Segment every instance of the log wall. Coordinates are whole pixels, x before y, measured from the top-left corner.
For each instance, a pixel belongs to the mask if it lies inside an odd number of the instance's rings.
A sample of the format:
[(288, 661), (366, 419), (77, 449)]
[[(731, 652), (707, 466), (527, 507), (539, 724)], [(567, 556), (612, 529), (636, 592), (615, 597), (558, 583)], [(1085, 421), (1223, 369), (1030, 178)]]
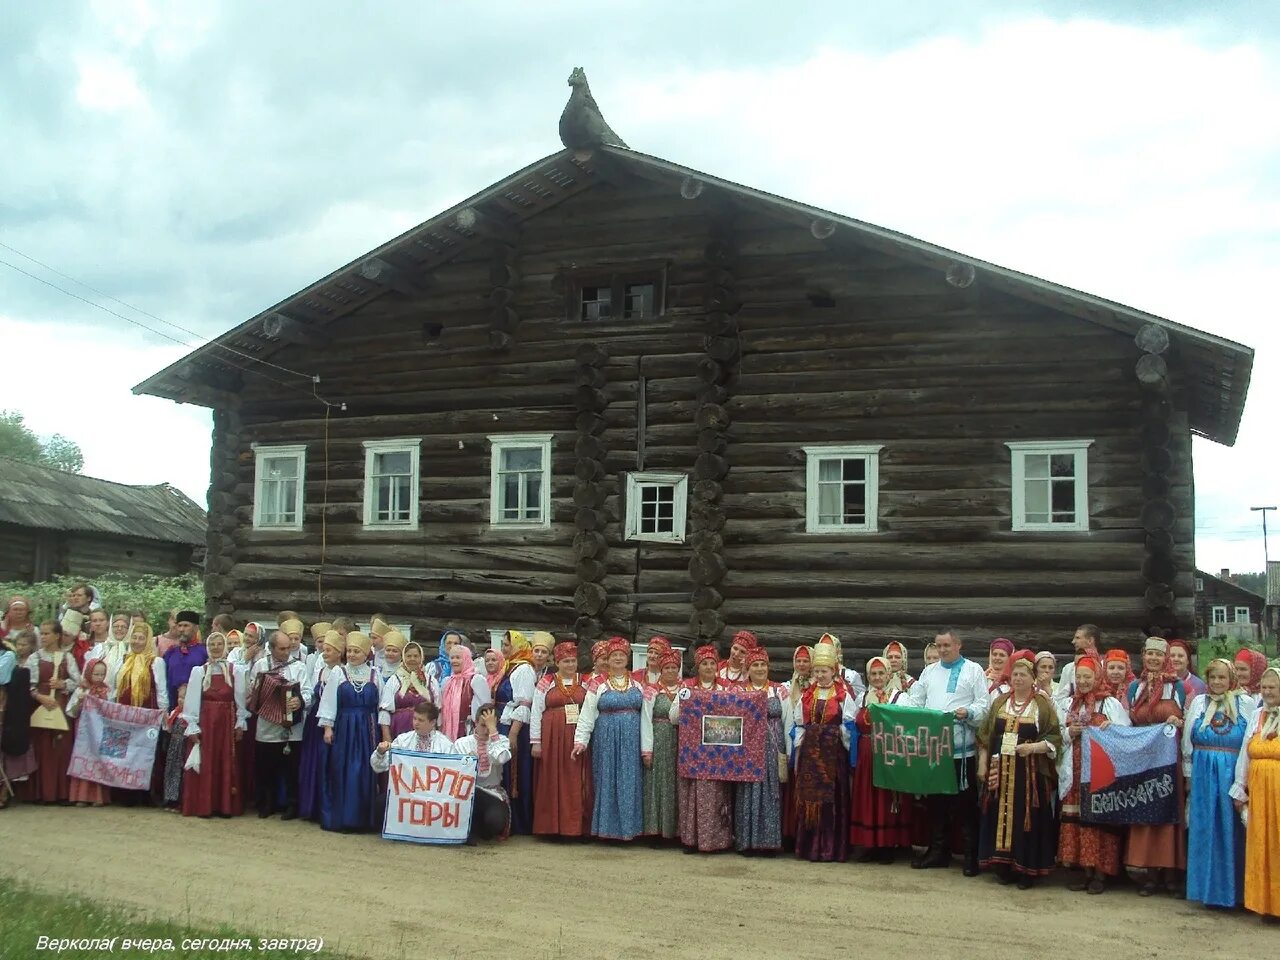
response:
[[(452, 622), (473, 634), (504, 627), (546, 628), (565, 636), (668, 634), (682, 644), (751, 628), (770, 644), (780, 674), (793, 646), (831, 630), (863, 654), (897, 638), (918, 649), (944, 623), (978, 640), (1004, 634), (1030, 646), (1064, 650), (1077, 623), (1094, 620), (1118, 638), (1136, 643), (1145, 621), (1141, 388), (1132, 371), (1140, 352), (1131, 337), (982, 287), (950, 287), (942, 275), (776, 218), (709, 192), (686, 201), (675, 184), (643, 182), (595, 187), (535, 216), (503, 250), (479, 244), (433, 272), (425, 293), (388, 293), (333, 326), (330, 346), (293, 351), (288, 365), (320, 373), (324, 395), (348, 405), (327, 415), (304, 384), (287, 391), (250, 377), (237, 406), (215, 416), (208, 561), (210, 607), (250, 619), (294, 607), (310, 617), (384, 612), (395, 619)], [(1010, 440), (1089, 438), (1091, 531), (1078, 534), (1010, 533)], [(868, 535), (805, 534), (804, 444), (881, 442), (879, 533)], [(552, 432), (552, 525), (545, 529), (490, 527), (488, 433)], [(565, 317), (566, 275), (587, 266), (629, 262), (666, 264), (665, 314), (657, 320), (585, 324)], [(416, 531), (374, 531), (361, 528), (365, 439), (421, 437), (421, 523)], [(639, 468), (690, 472), (690, 532), (685, 544), (630, 544), (623, 540), (624, 473)], [(307, 443), (305, 527), (300, 533), (252, 531), (253, 443)], [(1176, 620), (1189, 625), (1193, 561), (1190, 440), (1171, 356), (1168, 498), (1175, 507), (1171, 550)], [(706, 577), (707, 556), (723, 563), (723, 575)]]

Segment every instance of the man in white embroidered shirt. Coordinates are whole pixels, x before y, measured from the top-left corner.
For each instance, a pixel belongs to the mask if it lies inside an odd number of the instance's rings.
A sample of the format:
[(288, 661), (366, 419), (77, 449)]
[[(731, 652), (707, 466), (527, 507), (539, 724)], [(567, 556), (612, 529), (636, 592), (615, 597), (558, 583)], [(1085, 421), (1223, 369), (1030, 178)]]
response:
[(299, 763), (305, 716), (313, 694), (307, 683), (306, 666), (303, 660), (292, 658), (292, 638), (278, 629), (270, 637), (270, 656), (254, 662), (250, 676), (249, 709), (258, 716), (255, 739), (255, 783), (259, 818), (266, 817), (275, 811), (278, 798), (284, 797), (282, 820), (296, 819)]
[(978, 819), (975, 732), (988, 710), (987, 679), (981, 666), (960, 655), (961, 640), (953, 629), (948, 628), (938, 633), (934, 641), (940, 655), (939, 661), (925, 667), (916, 683), (907, 691), (905, 699), (912, 706), (950, 712), (954, 715), (953, 746), (959, 792), (954, 795), (935, 795), (926, 798), (931, 832), (930, 844), (926, 852), (911, 862), (915, 869), (950, 866), (950, 841), (953, 823), (960, 822), (964, 840), (964, 876), (977, 876)]

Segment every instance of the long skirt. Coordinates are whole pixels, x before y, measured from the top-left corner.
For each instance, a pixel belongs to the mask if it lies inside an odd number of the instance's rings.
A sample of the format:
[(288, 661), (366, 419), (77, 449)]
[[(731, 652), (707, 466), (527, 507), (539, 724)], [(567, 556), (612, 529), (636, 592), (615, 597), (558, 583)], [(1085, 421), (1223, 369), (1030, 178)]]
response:
[(304, 819), (319, 821), (330, 748), (324, 741), (324, 730), (318, 724), (318, 711), (323, 685), (317, 683), (311, 705), (304, 722), (304, 730), (299, 761), (298, 815)]
[(851, 845), (872, 849), (910, 847), (912, 840), (912, 796), (875, 787), (873, 780), (874, 759), (869, 739), (864, 741), (864, 748), (859, 751), (857, 763), (852, 773), (851, 809), (849, 835)]
[(541, 757), (535, 762), (538, 772), (534, 805), (533, 834), (580, 837), (589, 835), (591, 826), (592, 790), (590, 758), (586, 756), (575, 758), (571, 757), (576, 726), (565, 722), (563, 704), (544, 711), (541, 729)]
[(1082, 822), (1080, 815), (1080, 784), (1082, 749), (1076, 748), (1072, 754), (1073, 775), (1072, 786), (1063, 799), (1057, 858), (1061, 864), (1069, 868), (1077, 867), (1095, 870), (1107, 876), (1117, 876), (1120, 871), (1121, 834), (1117, 829)]
[(1249, 818), (1247, 834), (1244, 906), (1250, 911), (1267, 916), (1280, 917), (1280, 736), (1265, 741), (1256, 734), (1247, 745), (1250, 760), (1247, 785)]
[[(239, 790), (236, 753), (242, 748), (235, 740), (236, 705), (230, 698), (230, 686), (215, 683), (204, 693), (200, 713), (200, 771), (185, 769), (181, 803), (182, 815), (206, 817), (214, 815), (237, 816), (243, 813), (243, 796)], [(224, 690), (227, 698), (221, 699), (214, 695)]]
[(1233, 783), (1239, 750), (1243, 743), (1246, 718), (1240, 714), (1233, 725), (1220, 733), (1214, 731), (1211, 724), (1200, 724), (1192, 732), (1193, 742), (1191, 792), (1189, 802), (1186, 899), (1216, 907), (1235, 908), (1244, 901), (1245, 831), (1229, 793)]
[(643, 832), (642, 762), (640, 748), (640, 735), (642, 695), (638, 689), (633, 688), (623, 693), (607, 689), (599, 698), (599, 714), (591, 738), (591, 756), (595, 793), (592, 821), (592, 835), (606, 839), (631, 840)]
[(782, 798), (777, 759), (782, 747), (780, 713), (774, 714), (779, 702), (775, 699), (769, 699), (770, 716), (766, 724), (765, 749), (765, 778), (761, 781), (734, 784), (734, 806), (735, 846), (739, 851), (756, 850), (779, 850), (782, 844)]
[[(848, 855), (849, 780), (848, 751), (843, 742), (839, 722), (810, 726), (800, 746), (796, 769), (796, 793), (797, 817), (795, 850), (797, 858), (818, 862), (844, 862)], [(815, 802), (807, 798), (816, 795), (815, 790), (825, 799)]]
[(70, 784), (67, 769), (71, 759), (74, 737), (73, 731), (55, 731), (34, 727), (31, 731), (31, 742), (37, 765), (36, 773), (32, 780), (33, 788), (32, 799), (38, 802), (50, 803), (70, 800)]
[(359, 692), (349, 680), (344, 680), (338, 691), (338, 705), (333, 738), (321, 802), (321, 826), (327, 830), (371, 830), (380, 826), (381, 808), (377, 777), (371, 768), (369, 759), (378, 742), (378, 691), (372, 682), (365, 683)]
[[(1058, 841), (1057, 785), (1038, 771), (1037, 756), (1024, 757), (1000, 757), (1002, 772), (999, 789), (988, 792), (981, 802), (981, 820), (979, 846), (979, 863), (983, 868), (1002, 867), (1025, 876), (1047, 876), (1055, 866)], [(1013, 769), (1006, 777), (1003, 772), (1004, 765), (1013, 762)], [(995, 764), (997, 757), (992, 755), (991, 762)]]
[[(664, 718), (660, 720), (655, 716), (653, 728), (653, 746), (651, 766), (643, 771), (644, 813), (644, 835), (672, 839), (680, 834), (677, 794), (677, 727)], [(659, 711), (655, 705), (655, 715)]]
[(186, 742), (186, 730), (188, 725), (185, 719), (179, 717), (174, 720), (166, 740), (162, 737), (165, 748), (164, 754), (163, 797), (165, 806), (180, 806), (181, 796), (184, 778), (184, 765), (188, 750)]
[(242, 743), (246, 748), (240, 751), (237, 760), (239, 771), (239, 786), (242, 796), (248, 798), (256, 798), (257, 794), (255, 777), (256, 765), (256, 757), (255, 752), (257, 717), (251, 714), (247, 721), (247, 728), (242, 737)]
[[(529, 724), (525, 723), (521, 727), (517, 739), (511, 743), (512, 760), (505, 765), (503, 772), (503, 786), (508, 798), (511, 810), (511, 833), (528, 835), (533, 832), (535, 783)], [(509, 734), (511, 724), (499, 724), (499, 730), (504, 736)]]
[(733, 845), (733, 785), (725, 781), (694, 779), (680, 777), (678, 783), (678, 800), (681, 844), (703, 852), (715, 852), (728, 849)]
[(99, 783), (74, 777), (69, 777), (69, 800), (74, 803), (85, 803), (97, 806), (109, 805), (110, 800), (110, 789), (104, 785)]

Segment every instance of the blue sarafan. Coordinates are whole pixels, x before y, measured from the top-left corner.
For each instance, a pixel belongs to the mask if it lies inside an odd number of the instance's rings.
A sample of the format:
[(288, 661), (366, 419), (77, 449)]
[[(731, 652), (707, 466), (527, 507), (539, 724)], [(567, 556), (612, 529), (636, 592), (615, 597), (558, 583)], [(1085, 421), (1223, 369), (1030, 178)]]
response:
[(1178, 755), (1178, 730), (1167, 723), (1140, 727), (1089, 727), (1084, 732), (1081, 768), (1081, 817), (1088, 822), (1119, 824), (1163, 824), (1180, 822), (1181, 812), (1178, 808), (1176, 784), (1176, 766)]

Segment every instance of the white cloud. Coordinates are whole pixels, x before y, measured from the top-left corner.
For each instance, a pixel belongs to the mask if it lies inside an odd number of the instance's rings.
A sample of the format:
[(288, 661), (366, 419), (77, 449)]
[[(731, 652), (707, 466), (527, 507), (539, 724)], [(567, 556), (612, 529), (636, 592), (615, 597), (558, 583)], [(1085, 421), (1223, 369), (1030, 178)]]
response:
[(133, 71), (127, 64), (116, 58), (95, 53), (85, 53), (75, 57), (78, 79), (75, 95), (77, 102), (85, 108), (107, 112), (115, 112), (145, 105), (146, 100)]

